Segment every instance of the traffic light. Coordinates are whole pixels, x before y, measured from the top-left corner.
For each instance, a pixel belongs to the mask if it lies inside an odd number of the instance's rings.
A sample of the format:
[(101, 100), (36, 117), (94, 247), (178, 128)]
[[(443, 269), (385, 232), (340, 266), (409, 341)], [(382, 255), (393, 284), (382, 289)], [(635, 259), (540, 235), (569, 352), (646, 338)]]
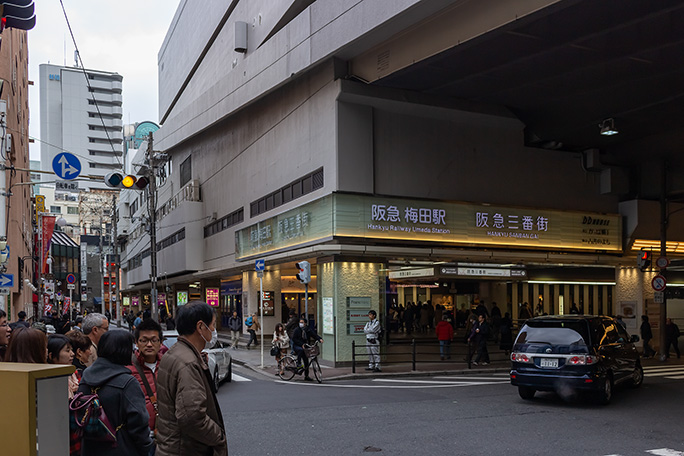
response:
[(0, 0), (0, 17), (0, 32), (5, 28), (12, 28), (24, 30), (29, 30), (35, 27), (36, 17), (34, 13), (34, 5), (33, 0), (14, 0), (4, 1)]
[(302, 261), (294, 265), (299, 271), (296, 276), (299, 281), (303, 284), (308, 284), (311, 280), (310, 263), (306, 261)]
[(137, 190), (144, 190), (149, 183), (149, 179), (145, 176), (125, 175), (121, 173), (109, 173), (104, 178), (104, 182), (108, 187), (117, 188)]
[(641, 250), (637, 257), (637, 266), (642, 272), (649, 268), (651, 264), (652, 260), (652, 252), (649, 250)]

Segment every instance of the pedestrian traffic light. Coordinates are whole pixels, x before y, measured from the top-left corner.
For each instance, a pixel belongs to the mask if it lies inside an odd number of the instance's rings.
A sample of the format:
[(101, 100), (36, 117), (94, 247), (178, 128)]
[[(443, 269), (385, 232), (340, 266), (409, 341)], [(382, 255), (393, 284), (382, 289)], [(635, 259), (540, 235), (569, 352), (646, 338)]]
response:
[(137, 190), (144, 190), (149, 183), (149, 179), (145, 176), (125, 175), (121, 173), (109, 173), (104, 178), (104, 182), (108, 187), (117, 188)]
[(642, 272), (646, 270), (651, 265), (652, 259), (652, 252), (649, 250), (641, 250), (637, 257), (637, 266)]
[(310, 263), (306, 261), (302, 261), (294, 265), (299, 270), (296, 276), (299, 281), (303, 284), (308, 284), (311, 280)]
[(35, 27), (36, 20), (35, 11), (33, 0), (14, 0), (4, 1), (0, 0), (0, 32), (5, 28), (12, 28), (24, 30), (29, 30)]

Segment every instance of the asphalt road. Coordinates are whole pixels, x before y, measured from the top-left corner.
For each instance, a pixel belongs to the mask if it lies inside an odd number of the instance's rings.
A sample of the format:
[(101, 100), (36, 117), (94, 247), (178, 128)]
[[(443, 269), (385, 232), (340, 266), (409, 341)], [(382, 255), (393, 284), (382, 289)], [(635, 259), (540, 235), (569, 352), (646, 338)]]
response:
[(633, 456), (639, 455), (684, 456), (684, 431), (680, 423), (684, 405), (684, 366), (648, 368), (643, 386), (638, 389), (616, 388), (611, 405), (601, 406), (582, 398), (566, 401), (552, 393), (538, 393), (533, 401), (522, 401), (504, 374), (374, 379), (317, 383), (304, 383), (300, 376), (289, 382), (263, 376), (234, 365), (234, 381), (220, 386), (219, 397), (229, 437), (229, 453), (233, 456), (264, 455), (353, 455), (375, 454), (396, 455), (610, 455)]

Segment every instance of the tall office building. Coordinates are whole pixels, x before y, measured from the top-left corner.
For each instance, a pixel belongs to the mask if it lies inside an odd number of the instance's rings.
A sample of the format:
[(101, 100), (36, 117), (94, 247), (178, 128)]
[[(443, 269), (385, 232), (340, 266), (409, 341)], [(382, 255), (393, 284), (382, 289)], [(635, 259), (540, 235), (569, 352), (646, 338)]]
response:
[[(39, 71), (40, 83), (40, 109), (41, 145), (41, 166), (43, 170), (51, 170), (54, 157), (62, 151), (73, 153), (80, 159), (82, 168), (81, 174), (103, 176), (115, 170), (123, 169), (122, 130), (122, 76), (116, 73), (48, 64), (42, 64)], [(103, 182), (80, 180), (77, 188), (107, 188)], [(73, 181), (68, 187), (58, 182), (56, 190), (74, 191)], [(44, 176), (43, 181), (52, 180), (50, 176)]]

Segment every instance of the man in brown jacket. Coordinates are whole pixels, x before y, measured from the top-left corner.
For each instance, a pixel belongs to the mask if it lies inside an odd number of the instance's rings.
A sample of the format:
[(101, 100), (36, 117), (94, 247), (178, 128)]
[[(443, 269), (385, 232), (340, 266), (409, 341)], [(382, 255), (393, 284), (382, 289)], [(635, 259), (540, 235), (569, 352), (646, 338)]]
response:
[(157, 380), (158, 409), (157, 426), (157, 456), (227, 456), (228, 452), (224, 425), (220, 408), (206, 361), (201, 354), (206, 345), (210, 344), (216, 336), (214, 312), (208, 304), (200, 301), (194, 301), (178, 309), (176, 320), (179, 339), (161, 359)]

